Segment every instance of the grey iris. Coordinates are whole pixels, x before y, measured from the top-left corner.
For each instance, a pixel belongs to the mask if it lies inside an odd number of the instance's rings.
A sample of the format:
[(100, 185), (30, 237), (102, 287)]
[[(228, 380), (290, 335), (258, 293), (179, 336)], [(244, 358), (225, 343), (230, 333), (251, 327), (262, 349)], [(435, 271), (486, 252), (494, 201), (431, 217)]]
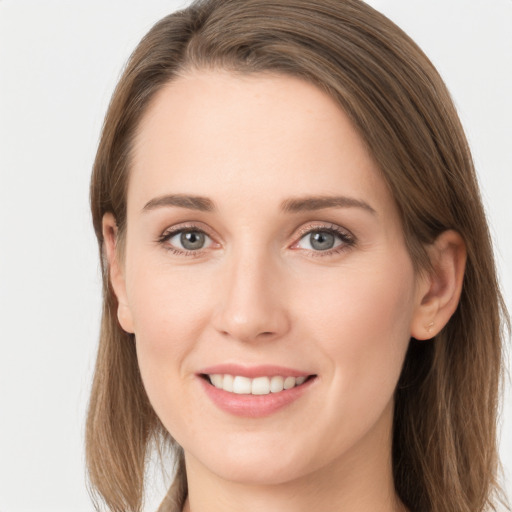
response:
[(180, 241), (183, 247), (188, 250), (193, 250), (200, 249), (204, 245), (205, 237), (204, 233), (196, 232), (182, 232), (180, 236)]
[(312, 248), (319, 250), (326, 250), (330, 249), (334, 246), (335, 240), (334, 235), (328, 232), (323, 231), (321, 232), (313, 232), (310, 236), (310, 243)]

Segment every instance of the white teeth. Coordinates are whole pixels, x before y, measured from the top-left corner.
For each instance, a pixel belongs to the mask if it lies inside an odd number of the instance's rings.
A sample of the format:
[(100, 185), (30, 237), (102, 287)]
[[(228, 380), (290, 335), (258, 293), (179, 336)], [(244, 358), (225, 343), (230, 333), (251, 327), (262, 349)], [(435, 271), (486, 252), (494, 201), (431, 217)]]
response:
[(267, 377), (260, 377), (252, 379), (252, 383), (251, 394), (256, 395), (264, 395), (270, 393), (270, 379)]
[(214, 375), (210, 375), (210, 379), (213, 385), (218, 388), (222, 388), (223, 386), (223, 375), (217, 374), (212, 374)]
[(234, 379), (232, 375), (227, 375), (221, 376), (223, 375), (219, 376), (223, 379), (222, 382), (222, 388), (226, 391), (233, 392), (233, 383)]
[(235, 376), (233, 383), (233, 392), (237, 394), (250, 394), (252, 387), (251, 379), (241, 376)]
[(275, 376), (271, 378), (270, 383), (270, 391), (274, 393), (282, 391), (284, 388), (284, 378), (280, 376)]
[(300, 376), (302, 377), (297, 377), (296, 380), (296, 385), (300, 385), (304, 383), (306, 379), (306, 377), (304, 376)]
[(286, 377), (284, 381), (284, 385), (283, 386), (285, 390), (288, 389), (289, 389), (295, 386), (296, 381), (295, 377)]
[(237, 394), (265, 395), (271, 393), (277, 393), (300, 385), (304, 383), (307, 377), (306, 376), (296, 377), (288, 376), (258, 377), (253, 379), (241, 376), (235, 376), (227, 374), (213, 374), (208, 376), (212, 384), (219, 389)]

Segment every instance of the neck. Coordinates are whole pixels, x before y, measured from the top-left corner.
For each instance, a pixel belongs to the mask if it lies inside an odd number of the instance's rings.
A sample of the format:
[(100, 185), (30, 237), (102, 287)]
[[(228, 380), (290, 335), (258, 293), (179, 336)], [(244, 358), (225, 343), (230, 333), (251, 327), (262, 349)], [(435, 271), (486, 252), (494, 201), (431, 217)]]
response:
[(271, 486), (273, 487), (239, 485), (231, 483), (222, 485), (219, 489), (202, 489), (200, 493), (191, 488), (182, 512), (233, 512), (243, 510), (247, 512), (266, 512), (270, 510), (278, 512), (309, 512), (313, 510), (320, 512), (331, 512), (335, 503), (335, 509), (345, 512), (406, 512), (406, 509), (395, 494), (394, 488), (390, 486), (341, 485), (334, 487), (325, 485), (325, 480), (321, 480), (320, 485), (315, 486), (316, 480), (310, 478), (296, 484), (303, 483), (301, 487), (289, 483)]

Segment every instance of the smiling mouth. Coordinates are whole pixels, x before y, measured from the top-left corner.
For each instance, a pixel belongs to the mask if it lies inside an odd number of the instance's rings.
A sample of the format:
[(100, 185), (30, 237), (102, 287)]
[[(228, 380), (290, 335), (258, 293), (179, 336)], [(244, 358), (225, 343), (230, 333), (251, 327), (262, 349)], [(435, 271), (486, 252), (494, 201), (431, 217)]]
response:
[(306, 382), (314, 379), (317, 375), (301, 376), (297, 377), (276, 375), (271, 377), (265, 376), (250, 378), (242, 376), (227, 374), (201, 374), (201, 377), (216, 388), (230, 393), (246, 395), (264, 395), (280, 393), (289, 389), (301, 386)]

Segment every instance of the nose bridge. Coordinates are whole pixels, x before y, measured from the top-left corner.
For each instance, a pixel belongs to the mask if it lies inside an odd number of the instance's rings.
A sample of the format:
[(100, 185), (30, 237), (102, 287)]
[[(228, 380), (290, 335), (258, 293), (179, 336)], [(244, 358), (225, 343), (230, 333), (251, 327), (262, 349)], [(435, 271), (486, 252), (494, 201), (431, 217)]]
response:
[(222, 277), (221, 290), (215, 322), (217, 330), (224, 334), (241, 341), (248, 341), (265, 338), (275, 338), (285, 333), (288, 327), (288, 318), (282, 294), (283, 290), (279, 286), (279, 267), (264, 247), (257, 247), (253, 244), (248, 244), (233, 249), (226, 261), (226, 265)]

